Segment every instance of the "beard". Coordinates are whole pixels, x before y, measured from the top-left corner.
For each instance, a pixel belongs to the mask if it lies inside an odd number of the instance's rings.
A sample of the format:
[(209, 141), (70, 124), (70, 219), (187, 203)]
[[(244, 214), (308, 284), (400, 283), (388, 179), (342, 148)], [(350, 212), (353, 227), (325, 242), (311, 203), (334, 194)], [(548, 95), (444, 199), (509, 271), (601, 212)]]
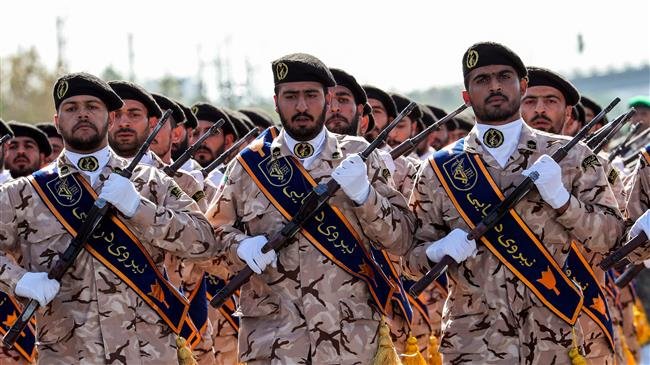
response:
[[(511, 100), (501, 93), (494, 93), (485, 99), (483, 104), (481, 106), (472, 103), (474, 113), (477, 119), (484, 122), (498, 122), (507, 120), (518, 112), (520, 108), (520, 99), (514, 98)], [(486, 106), (490, 97), (500, 96), (505, 99), (505, 102), (500, 106), (498, 108)]]
[(93, 129), (96, 133), (92, 135), (84, 137), (76, 137), (74, 134), (74, 129), (68, 133), (62, 129), (60, 132), (64, 141), (71, 147), (76, 150), (81, 151), (90, 151), (98, 149), (101, 145), (105, 139), (108, 133), (108, 122), (104, 123), (102, 128), (98, 130), (97, 127), (89, 122), (81, 122), (76, 125), (83, 123)]
[(278, 112), (283, 127), (289, 135), (291, 137), (297, 141), (309, 141), (316, 137), (321, 131), (324, 125), (327, 106), (325, 106), (322, 111), (321, 115), (317, 119), (313, 116), (305, 112), (294, 114), (296, 115), (291, 116), (291, 121), (294, 122), (299, 118), (308, 118), (313, 121), (317, 121), (314, 127), (294, 127), (288, 122), (289, 118), (285, 117), (282, 112)]
[[(143, 145), (147, 138), (149, 133), (149, 127), (142, 136), (139, 136), (135, 130), (128, 128), (119, 128), (112, 133), (108, 135), (108, 139), (110, 147), (121, 157), (127, 158), (134, 157), (138, 151), (141, 145)], [(133, 133), (132, 139), (127, 141), (120, 141), (121, 137), (116, 137), (116, 135), (121, 132), (128, 132)]]
[(203, 167), (207, 167), (210, 163), (219, 157), (225, 150), (225, 144), (222, 144), (217, 150), (213, 150), (204, 145), (203, 145), (196, 151), (194, 155), (194, 159)]
[(172, 143), (171, 149), (172, 149), (171, 153), (172, 157), (173, 160), (177, 160), (189, 147), (189, 135), (190, 134), (186, 133), (185, 138), (178, 143)]
[[(356, 112), (351, 121), (343, 116), (337, 113), (331, 116), (327, 120), (325, 123), (326, 126), (331, 132), (339, 134), (353, 136), (357, 136), (358, 132), (358, 127), (360, 119), (360, 113)], [(335, 121), (334, 119), (340, 119), (344, 121)]]
[[(39, 158), (35, 161), (32, 161), (28, 158), (26, 156), (22, 156), (25, 161), (20, 162), (15, 164), (14, 163), (8, 164), (6, 166), (10, 173), (13, 178), (16, 178), (30, 175), (36, 171), (40, 169), (41, 162)], [(16, 158), (21, 157), (20, 155)]]

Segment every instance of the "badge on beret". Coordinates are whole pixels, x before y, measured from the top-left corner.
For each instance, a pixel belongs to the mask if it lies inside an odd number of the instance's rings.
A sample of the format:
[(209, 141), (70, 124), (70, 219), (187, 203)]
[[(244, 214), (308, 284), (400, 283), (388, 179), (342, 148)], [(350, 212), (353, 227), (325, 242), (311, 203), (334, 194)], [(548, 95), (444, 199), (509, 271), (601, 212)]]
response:
[(278, 80), (282, 80), (287, 76), (288, 72), (288, 66), (283, 62), (279, 62), (276, 66), (276, 75)]
[(497, 148), (501, 146), (503, 144), (504, 140), (504, 136), (502, 132), (496, 129), (492, 128), (489, 128), (485, 133), (483, 137), (483, 141), (486, 146), (492, 148)]
[(192, 114), (196, 114), (195, 115), (198, 113), (198, 106), (193, 106), (191, 109)]
[(57, 88), (57, 97), (60, 99), (62, 99), (66, 94), (68, 90), (69, 86), (67, 81), (65, 80), (61, 80), (58, 85)]
[(84, 171), (93, 172), (97, 170), (99, 166), (97, 158), (93, 156), (85, 156), (87, 157), (82, 157), (78, 162), (78, 166), (80, 170)]
[(302, 143), (297, 143), (294, 147), (294, 151), (293, 151), (296, 156), (302, 159), (307, 158), (313, 155), (314, 151), (314, 147), (310, 144), (305, 142), (300, 142)]
[(466, 62), (466, 66), (471, 69), (477, 65), (479, 58), (478, 52), (477, 51), (472, 49), (473, 50), (469, 50), (467, 55)]

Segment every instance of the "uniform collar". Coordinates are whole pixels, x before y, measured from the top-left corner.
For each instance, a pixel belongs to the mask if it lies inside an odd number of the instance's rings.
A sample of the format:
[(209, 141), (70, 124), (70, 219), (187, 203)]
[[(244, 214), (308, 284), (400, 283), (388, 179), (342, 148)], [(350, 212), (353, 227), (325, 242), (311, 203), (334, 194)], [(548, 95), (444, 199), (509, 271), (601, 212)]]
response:
[[(341, 149), (335, 134), (323, 127), (324, 139), (322, 143), (322, 148), (319, 154), (315, 153), (313, 154), (320, 159), (330, 161), (341, 159), (343, 156)], [(286, 133), (284, 127), (275, 139), (271, 142), (271, 149), (273, 158), (285, 157), (290, 156), (294, 156), (292, 149), (293, 145), (289, 147), (285, 138)]]
[[(108, 177), (112, 171), (122, 169), (127, 166), (127, 161), (121, 158), (114, 153), (110, 147), (107, 147), (108, 155), (108, 160), (103, 167), (99, 168), (100, 176)], [(64, 149), (55, 162), (57, 170), (60, 176), (64, 177), (73, 173), (81, 173), (82, 171), (77, 168), (76, 164), (71, 161), (68, 157), (69, 152)], [(103, 178), (99, 179), (103, 181)]]
[[(510, 161), (516, 160), (523, 154), (530, 154), (538, 151), (538, 146), (537, 142), (539, 135), (538, 131), (523, 123), (521, 129), (518, 140), (517, 146), (506, 164), (506, 167)], [(470, 153), (478, 154), (482, 156), (487, 163), (492, 164), (497, 164), (496, 160), (483, 147), (476, 125), (464, 139), (465, 143), (463, 148), (465, 152)]]

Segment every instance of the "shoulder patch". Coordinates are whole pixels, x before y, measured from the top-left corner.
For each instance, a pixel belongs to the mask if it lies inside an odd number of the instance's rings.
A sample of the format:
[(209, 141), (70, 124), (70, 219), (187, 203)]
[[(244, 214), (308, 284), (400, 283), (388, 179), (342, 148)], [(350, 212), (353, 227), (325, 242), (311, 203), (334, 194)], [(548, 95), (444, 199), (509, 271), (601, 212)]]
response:
[(178, 199), (180, 199), (182, 192), (181, 188), (175, 184), (170, 187), (170, 194)]
[(581, 164), (583, 171), (586, 172), (589, 167), (595, 168), (594, 169), (594, 171), (596, 166), (602, 166), (596, 155), (590, 155), (583, 160)]
[(383, 179), (389, 180), (391, 176), (390, 172), (387, 168), (383, 168), (385, 169), (382, 169), (382, 176), (385, 178)]
[(197, 202), (198, 202), (205, 197), (205, 195), (204, 191), (200, 190), (194, 194), (192, 195), (192, 199)]
[(614, 184), (614, 183), (617, 179), (619, 176), (619, 172), (616, 168), (612, 168), (610, 172), (609, 173), (607, 178), (610, 185)]

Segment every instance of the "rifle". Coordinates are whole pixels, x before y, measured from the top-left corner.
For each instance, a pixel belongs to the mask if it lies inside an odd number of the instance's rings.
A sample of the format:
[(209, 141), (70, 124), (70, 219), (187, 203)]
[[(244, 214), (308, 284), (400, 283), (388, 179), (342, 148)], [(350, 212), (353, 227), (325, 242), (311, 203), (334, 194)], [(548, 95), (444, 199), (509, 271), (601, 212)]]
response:
[(604, 271), (606, 271), (613, 267), (616, 263), (623, 259), (637, 248), (641, 246), (646, 243), (648, 239), (647, 235), (642, 231), (640, 234), (634, 237), (627, 242), (622, 246), (603, 259), (599, 265)]
[(206, 139), (212, 135), (218, 132), (218, 130), (226, 121), (222, 118), (215, 123), (197, 140), (175, 161), (170, 165), (164, 167), (163, 170), (168, 176), (172, 177), (180, 168), (184, 164), (190, 159)]
[[(262, 248), (262, 252), (266, 253), (272, 250), (278, 251), (289, 244), (290, 239), (296, 235), (300, 230), (302, 225), (316, 214), (320, 207), (327, 203), (330, 197), (336, 193), (340, 187), (336, 180), (332, 178), (325, 184), (318, 184), (305, 198), (298, 212), (280, 231), (275, 233)], [(212, 299), (210, 303), (213, 307), (218, 308), (242, 286), (254, 274), (248, 265), (238, 272)], [(383, 144), (389, 133), (398, 123), (414, 109), (417, 104), (412, 101), (377, 137), (374, 141), (363, 150), (359, 155), (365, 162), (373, 151)]]
[[(637, 142), (648, 136), (649, 133), (650, 135), (650, 128), (648, 128), (643, 131), (637, 136), (629, 141), (627, 145), (628, 149), (628, 150)], [(638, 158), (639, 154), (640, 153), (636, 152), (632, 154), (631, 155), (624, 158), (624, 165), (628, 165), (633, 163)]]
[(619, 131), (622, 127), (637, 111), (633, 108), (619, 118), (617, 118), (616, 123), (611, 129), (599, 142), (593, 149), (594, 154), (598, 154), (615, 134)]
[(0, 138), (0, 147), (6, 142), (12, 138), (12, 135), (8, 133), (9, 134), (6, 134)]
[(586, 138), (585, 138), (584, 142), (592, 151), (595, 147), (620, 121), (623, 118), (624, 114), (622, 114), (606, 125), (600, 128), (592, 134)]
[(468, 105), (463, 104), (455, 110), (448, 114), (444, 117), (431, 125), (417, 135), (413, 137), (409, 138), (390, 151), (390, 154), (393, 160), (399, 157), (407, 154), (417, 147), (417, 145), (427, 138), (427, 136), (435, 130), (441, 125), (452, 119), (466, 109)]
[(629, 284), (639, 273), (645, 269), (645, 265), (642, 263), (640, 264), (635, 264), (628, 267), (615, 281), (615, 285), (620, 288), (623, 288)]
[[(66, 272), (74, 263), (77, 257), (81, 252), (86, 242), (93, 232), (100, 224), (103, 220), (111, 206), (108, 202), (103, 199), (97, 199), (88, 213), (87, 217), (78, 232), (64, 252), (60, 254), (58, 259), (48, 274), (48, 278), (60, 281)], [(22, 332), (39, 306), (39, 302), (31, 298), (25, 308), (9, 329), (2, 340), (3, 344), (7, 349), (11, 348)], [(150, 145), (160, 130), (172, 113), (172, 109), (167, 109), (154, 129), (140, 148), (136, 155), (126, 168), (116, 173), (130, 180), (134, 170), (142, 158), (147, 152)]]
[[(496, 225), (527, 193), (533, 189), (535, 180), (539, 179), (539, 174), (533, 172), (522, 181), (506, 198), (487, 214), (479, 224), (469, 232), (467, 238), (477, 240)], [(568, 143), (559, 149), (551, 156), (555, 162), (559, 162), (566, 157), (570, 149), (585, 137), (585, 136), (593, 126), (602, 120), (605, 116), (621, 99), (615, 98), (612, 102), (579, 131)], [(427, 287), (455, 261), (452, 257), (446, 255), (436, 264), (420, 279), (409, 290), (410, 294), (416, 297)]]
[(608, 162), (612, 162), (617, 156), (626, 154), (629, 151), (630, 147), (628, 144), (633, 136), (634, 136), (642, 123), (638, 122), (631, 126), (631, 128), (628, 134), (624, 140), (616, 147), (614, 149), (608, 158)]
[(241, 138), (237, 141), (227, 150), (221, 154), (218, 158), (213, 161), (207, 166), (200, 170), (204, 178), (208, 176), (210, 172), (222, 164), (229, 162), (232, 158), (232, 155), (236, 154), (239, 150), (242, 145), (247, 145), (261, 133), (257, 127), (250, 130), (245, 136)]

